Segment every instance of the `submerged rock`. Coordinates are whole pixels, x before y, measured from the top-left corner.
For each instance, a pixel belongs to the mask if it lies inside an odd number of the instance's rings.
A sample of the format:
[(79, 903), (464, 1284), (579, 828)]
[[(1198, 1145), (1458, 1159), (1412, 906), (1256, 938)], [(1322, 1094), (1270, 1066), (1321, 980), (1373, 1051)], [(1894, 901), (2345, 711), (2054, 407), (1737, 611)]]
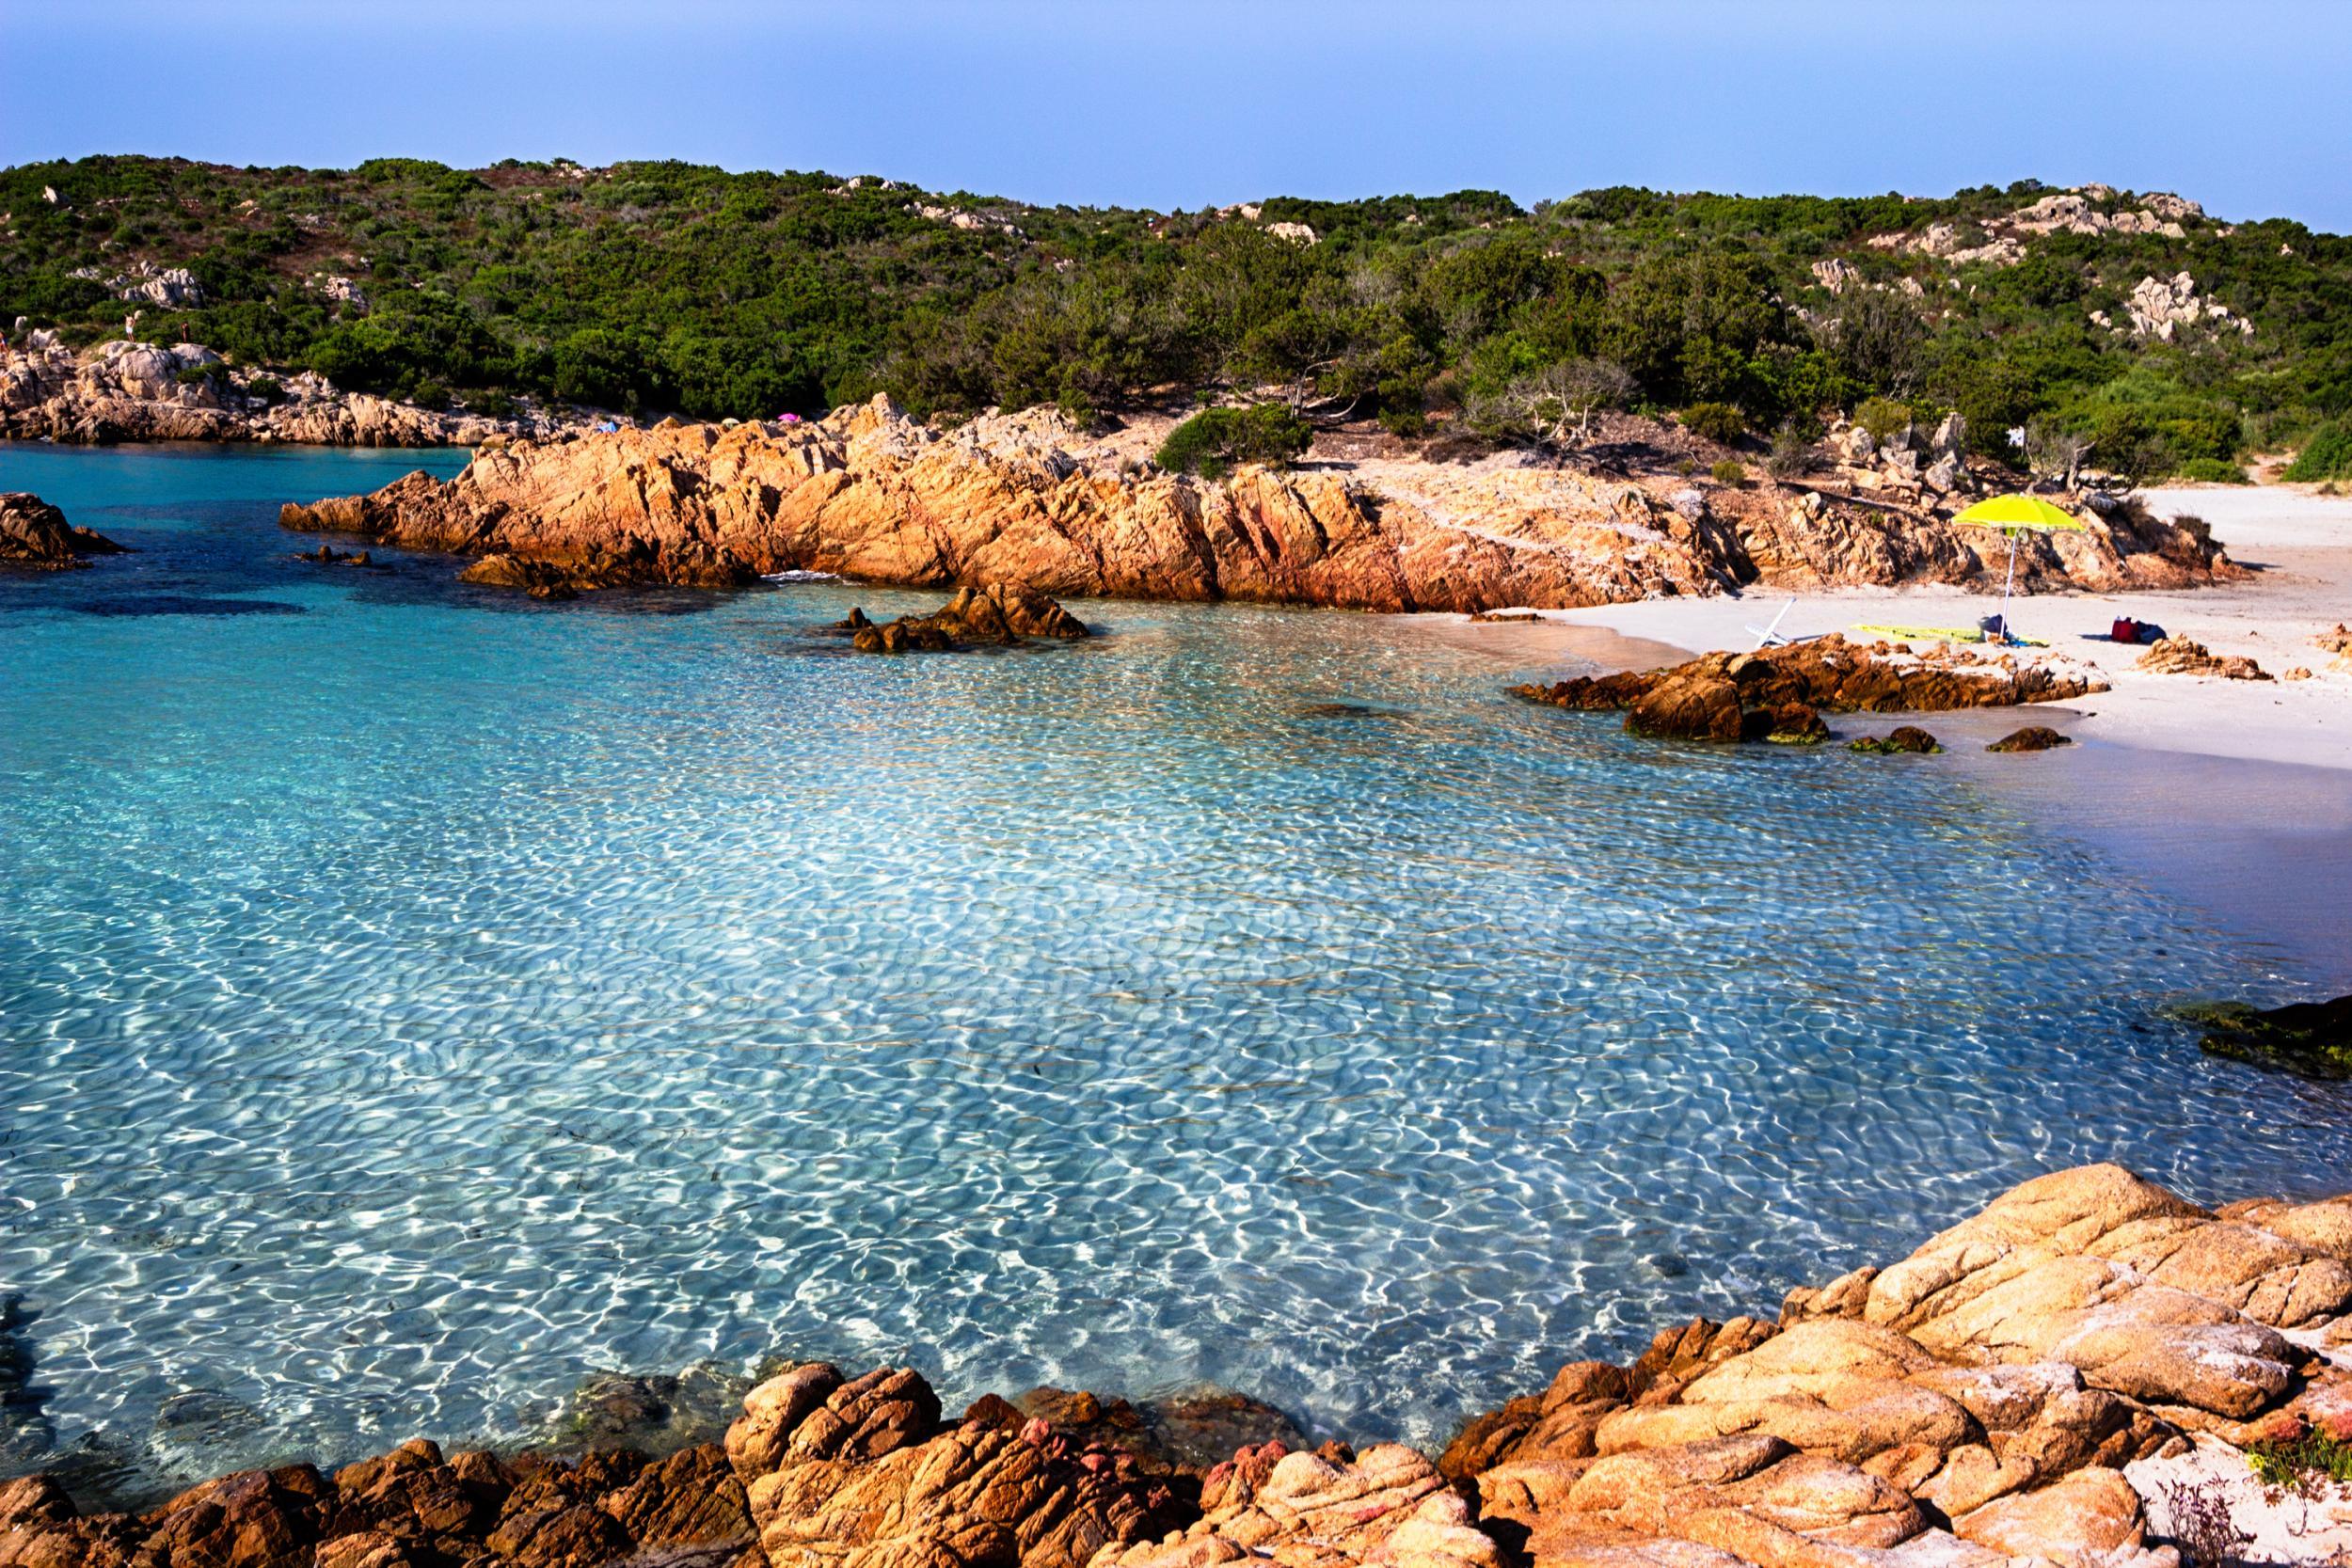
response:
[(567, 1449), (624, 1446), (660, 1454), (719, 1439), (738, 1413), (750, 1381), (716, 1363), (703, 1361), (675, 1375), (597, 1371), (584, 1377), (546, 1435), (549, 1446)]
[(2317, 1078), (2352, 1079), (2352, 995), (2323, 1002), (2291, 1005), (2263, 1011), (2243, 1004), (2194, 1004), (2175, 1009), (2176, 1015), (2205, 1026), (2201, 1048), (2213, 1054)]
[(125, 552), (125, 547), (89, 530), (69, 524), (60, 509), (27, 492), (0, 493), (0, 564), (44, 570), (67, 570), (87, 566), (86, 557)]

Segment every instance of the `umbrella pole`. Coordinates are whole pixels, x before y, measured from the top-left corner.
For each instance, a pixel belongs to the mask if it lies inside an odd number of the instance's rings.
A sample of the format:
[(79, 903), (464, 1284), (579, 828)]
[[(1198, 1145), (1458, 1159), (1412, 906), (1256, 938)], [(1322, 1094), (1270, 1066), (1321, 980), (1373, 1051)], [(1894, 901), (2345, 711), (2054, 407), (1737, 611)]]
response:
[(2011, 587), (2013, 580), (2017, 536), (2013, 531), (2009, 535), (2009, 555), (2007, 570), (2005, 574), (2004, 594), (2000, 617), (2002, 639), (2005, 643), (2013, 641), (2008, 619)]

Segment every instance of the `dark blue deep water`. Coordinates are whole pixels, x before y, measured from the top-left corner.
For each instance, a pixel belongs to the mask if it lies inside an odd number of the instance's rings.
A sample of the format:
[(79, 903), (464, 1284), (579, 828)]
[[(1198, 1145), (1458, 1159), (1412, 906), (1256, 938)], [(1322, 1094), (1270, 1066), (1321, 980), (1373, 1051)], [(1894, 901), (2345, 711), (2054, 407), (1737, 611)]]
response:
[(2344, 1094), (2207, 1060), (2156, 1008), (2179, 993), (2262, 994), (2279, 979), (2252, 946), (2142, 890), (1931, 759), (1637, 745), (1609, 721), (1513, 704), (1498, 663), (1354, 613), (1091, 603), (1092, 643), (889, 661), (850, 657), (823, 623), (938, 598), (828, 585), (532, 602), (456, 584), (451, 561), (399, 556), (376, 572), (297, 562), (276, 503), (372, 487), (418, 464), (414, 454), (0, 449), (0, 488), (31, 488), (140, 552), (56, 578), (0, 578), (0, 1291), (16, 1296), (0, 1454), (18, 1470), (93, 1449), (155, 1475), (377, 1449), (407, 1435), (516, 1437), (591, 1368), (658, 1371), (780, 1353), (924, 1367), (951, 1402), (1043, 1381), (1134, 1393), (1212, 1380), (1278, 1402), (1312, 1428), (1427, 1441), (1581, 1353), (1623, 1354), (1673, 1316), (1772, 1307), (1787, 1287), (1888, 1256), (2029, 1173), (2109, 1157), (2201, 1195), (2343, 1186), (2352, 1138)]

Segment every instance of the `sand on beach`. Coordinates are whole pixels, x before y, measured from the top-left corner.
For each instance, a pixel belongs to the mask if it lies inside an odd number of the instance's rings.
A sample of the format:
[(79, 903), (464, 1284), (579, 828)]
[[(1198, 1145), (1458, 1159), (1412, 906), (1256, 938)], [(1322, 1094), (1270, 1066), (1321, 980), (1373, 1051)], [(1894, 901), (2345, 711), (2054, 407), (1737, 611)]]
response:
[[(2202, 516), (2234, 559), (2257, 574), (2246, 582), (2186, 591), (2019, 596), (2010, 615), (2021, 634), (2047, 639), (2052, 650), (2098, 666), (2114, 689), (2058, 707), (2079, 715), (2076, 736), (2156, 750), (2352, 769), (2352, 671), (2329, 669), (2330, 656), (2310, 645), (2312, 637), (2352, 618), (2352, 498), (2328, 498), (2288, 487), (2179, 486), (2146, 492), (2145, 500), (2161, 515)], [(1759, 589), (1736, 596), (1665, 599), (1541, 613), (1539, 620), (1471, 623), (1462, 616), (1416, 616), (1425, 632), (1526, 667), (1647, 668), (1706, 651), (1756, 645), (1754, 631), (1780, 617), (1779, 631), (1797, 638), (1877, 624), (1967, 626), (1997, 608), (1997, 596), (1932, 584), (1902, 590), (1865, 589), (1790, 595)], [(2249, 656), (2274, 676), (2299, 666), (2314, 672), (2307, 681), (2244, 682), (2142, 673), (2132, 667), (2142, 649), (2109, 643), (2106, 629), (2122, 615), (2191, 637), (2217, 654)]]

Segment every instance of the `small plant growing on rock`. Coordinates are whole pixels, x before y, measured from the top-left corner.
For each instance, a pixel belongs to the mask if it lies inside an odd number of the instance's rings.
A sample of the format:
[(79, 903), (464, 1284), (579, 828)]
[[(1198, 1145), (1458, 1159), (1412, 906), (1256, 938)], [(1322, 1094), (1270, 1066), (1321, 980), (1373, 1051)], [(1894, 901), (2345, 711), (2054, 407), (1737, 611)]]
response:
[(1747, 471), (1740, 462), (1727, 458), (1715, 463), (1710, 469), (1711, 476), (1717, 483), (1732, 488), (1738, 488), (1744, 484)]
[(1722, 444), (1736, 443), (1747, 431), (1747, 421), (1744, 414), (1734, 404), (1718, 402), (1706, 402), (1692, 404), (1681, 410), (1677, 418), (1685, 428), (1705, 438)]

